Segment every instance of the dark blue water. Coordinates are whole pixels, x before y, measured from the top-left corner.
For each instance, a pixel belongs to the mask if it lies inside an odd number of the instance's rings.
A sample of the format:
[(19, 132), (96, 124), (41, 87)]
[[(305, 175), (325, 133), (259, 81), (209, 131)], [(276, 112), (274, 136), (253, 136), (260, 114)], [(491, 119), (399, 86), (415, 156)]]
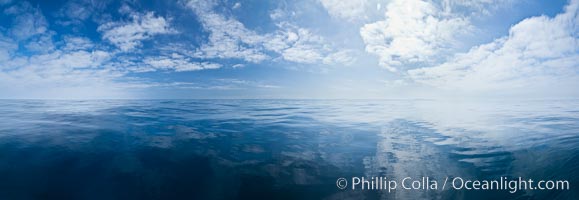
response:
[[(76, 199), (308, 199), (577, 199), (579, 178), (579, 101), (497, 101), (470, 103), (466, 102), (359, 100), (106, 100), (72, 101), (0, 100), (0, 200), (52, 199), (59, 200)], [(566, 180), (570, 182), (569, 190), (524, 190), (511, 193), (505, 190), (476, 191), (472, 190), (398, 190), (391, 192), (380, 190), (339, 189), (336, 185), (337, 178), (344, 177), (349, 180), (353, 177), (386, 177), (394, 179), (428, 176), (439, 180), (448, 177), (464, 177), (476, 179), (495, 179), (501, 177), (519, 177), (550, 180)]]

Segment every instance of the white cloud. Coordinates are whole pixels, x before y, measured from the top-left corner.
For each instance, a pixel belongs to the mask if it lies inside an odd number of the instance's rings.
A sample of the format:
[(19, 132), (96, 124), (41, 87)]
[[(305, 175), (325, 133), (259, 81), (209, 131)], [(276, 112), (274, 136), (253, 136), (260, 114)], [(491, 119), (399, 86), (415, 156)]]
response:
[(86, 51), (82, 50), (67, 52), (56, 50), (50, 53), (35, 55), (28, 57), (17, 57), (3, 62), (2, 66), (9, 66), (8, 70), (0, 70), (0, 95), (4, 98), (94, 98), (105, 95), (121, 95), (120, 90), (121, 84), (115, 80), (123, 75), (116, 72), (101, 68), (101, 64), (105, 62), (109, 59), (109, 54), (102, 51)]
[(8, 4), (12, 2), (12, 0), (0, 0), (0, 5), (4, 5)]
[(209, 34), (207, 43), (203, 44), (191, 56), (204, 59), (212, 59), (216, 58), (227, 59), (242, 59), (248, 62), (259, 63), (269, 58), (272, 53), (279, 54), (283, 60), (299, 63), (315, 64), (316, 63), (330, 63), (331, 60), (334, 65), (340, 60), (351, 61), (345, 59), (325, 58), (337, 52), (329, 42), (322, 37), (314, 33), (310, 30), (285, 21), (287, 14), (281, 10), (277, 9), (272, 11), (270, 16), (276, 23), (278, 29), (272, 33), (264, 34), (260, 34), (248, 29), (239, 21), (233, 17), (217, 13), (214, 9), (216, 2), (212, 1), (188, 1), (187, 6), (197, 15), (204, 28)]
[(76, 25), (74, 26), (83, 26), (83, 22), (89, 18), (98, 16), (110, 5), (111, 1), (86, 0), (85, 0), (68, 0), (57, 13), (57, 17), (61, 17), (54, 22), (64, 26)]
[(236, 2), (233, 6), (232, 9), (235, 9), (233, 10), (238, 9), (241, 7), (241, 3), (240, 2)]
[[(116, 98), (126, 97), (124, 91), (130, 84), (119, 80), (127, 73), (106, 67), (113, 54), (94, 48), (91, 41), (85, 38), (66, 36), (64, 40), (51, 47), (55, 49), (47, 51), (37, 51), (27, 55), (13, 52), (9, 52), (9, 56), (0, 59), (0, 98), (96, 98), (103, 97)], [(11, 39), (4, 40), (0, 34), (0, 43), (3, 47), (1, 52), (18, 50), (18, 46), (13, 44)], [(32, 40), (27, 46), (33, 45), (36, 40)], [(41, 39), (45, 34), (40, 37), (33, 37)], [(29, 50), (34, 48), (25, 47)]]
[(271, 35), (264, 45), (267, 49), (280, 53), (284, 60), (300, 63), (317, 63), (324, 59), (326, 53), (330, 49), (325, 45), (327, 44), (322, 37), (314, 34), (307, 29), (298, 27), (287, 23), (282, 23), (278, 26), (283, 30), (279, 30), (276, 34)]
[(235, 64), (230, 67), (235, 68), (242, 68), (246, 66), (243, 64)]
[(286, 17), (287, 17), (287, 13), (282, 10), (278, 8), (279, 9), (275, 9), (271, 11), (269, 17), (270, 15), (270, 19), (274, 20), (274, 21), (282, 19)]
[(492, 11), (502, 6), (511, 4), (514, 1), (510, 0), (442, 0), (441, 2), (443, 10), (448, 13), (455, 12), (460, 12), (465, 13), (471, 15), (490, 15)]
[(324, 58), (323, 63), (329, 65), (335, 65), (339, 64), (348, 66), (353, 64), (357, 59), (358, 53), (353, 50), (340, 50), (338, 51), (330, 54)]
[(80, 50), (86, 50), (91, 49), (95, 46), (93, 42), (89, 39), (84, 37), (70, 36), (65, 36), (64, 39), (65, 44), (63, 48), (62, 49), (67, 51)]
[[(14, 51), (18, 49), (18, 44), (10, 38), (6, 37), (1, 33), (0, 34), (0, 62), (10, 59)], [(0, 67), (1, 69), (1, 65)]]
[(276, 85), (264, 83), (265, 82), (259, 81), (246, 80), (236, 79), (225, 78), (221, 79), (217, 79), (217, 82), (223, 83), (216, 87), (222, 89), (233, 89), (252, 88), (257, 88), (274, 89), (281, 88), (281, 87)]
[(565, 12), (560, 14), (553, 18), (542, 16), (528, 18), (511, 27), (508, 36), (497, 39), (490, 43), (474, 47), (467, 53), (457, 55), (448, 61), (434, 67), (410, 70), (408, 75), (418, 82), (442, 88), (478, 91), (522, 88), (529, 87), (547, 87), (556, 90), (557, 85), (576, 85), (579, 81), (579, 41), (578, 37), (579, 33), (579, 17), (578, 13), (579, 1), (574, 0), (565, 8)]
[(198, 17), (204, 28), (209, 34), (208, 42), (202, 45), (195, 54), (196, 57), (203, 58), (218, 58), (227, 59), (231, 58), (242, 59), (248, 62), (261, 62), (269, 57), (259, 49), (260, 43), (265, 39), (261, 36), (252, 31), (248, 30), (242, 23), (231, 17), (227, 17), (217, 13), (212, 9), (216, 2), (210, 1), (189, 1), (187, 5)]
[(444, 12), (430, 2), (418, 0), (395, 0), (387, 5), (384, 20), (364, 25), (360, 30), (360, 34), (366, 46), (366, 51), (379, 56), (379, 64), (389, 70), (394, 71), (404, 64), (423, 62), (430, 62), (452, 45), (455, 41), (456, 35), (469, 29), (469, 21), (465, 18), (457, 17)]
[[(48, 23), (38, 7), (34, 9), (28, 2), (21, 2), (4, 10), (5, 14), (12, 16), (13, 25), (8, 31), (9, 38), (0, 33), (0, 92), (2, 97), (23, 98), (55, 97), (53, 96), (69, 97), (82, 94), (86, 97), (104, 92), (106, 88), (115, 85), (114, 79), (119, 76), (116, 73), (100, 68), (101, 64), (108, 61), (110, 57), (109, 53), (100, 50), (80, 49), (58, 49), (52, 39), (55, 32), (48, 30)], [(21, 49), (26, 50), (26, 54), (18, 53), (19, 47), (18, 43), (22, 44)], [(76, 45), (65, 42), (61, 46)]]
[(186, 63), (182, 65), (175, 66), (175, 71), (179, 72), (188, 71), (206, 70), (209, 69), (217, 69), (222, 67), (222, 65), (217, 63), (205, 62), (189, 62), (191, 63)]
[(52, 38), (52, 34), (44, 34), (30, 40), (25, 46), (26, 49), (32, 52), (49, 52), (54, 50), (55, 48)]
[(205, 62), (195, 62), (191, 61), (183, 56), (178, 54), (174, 54), (170, 56), (165, 56), (151, 57), (144, 59), (144, 63), (149, 65), (158, 70), (173, 70), (178, 72), (187, 71), (194, 71), (208, 69), (217, 69), (222, 67), (222, 65), (217, 63)]
[(279, 29), (274, 33), (267, 36), (269, 37), (264, 44), (264, 47), (268, 50), (278, 53), (284, 60), (299, 63), (314, 64), (337, 65), (350, 65), (356, 60), (354, 51), (350, 49), (346, 49), (338, 50), (332, 42), (328, 41), (323, 37), (314, 33), (309, 29), (303, 28), (284, 21), (277, 24)]
[(44, 16), (39, 8), (33, 8), (29, 3), (24, 1), (16, 5), (14, 5), (4, 10), (5, 14), (13, 16), (13, 25), (10, 30), (10, 34), (14, 36), (18, 40), (25, 40), (37, 35), (44, 34), (48, 28), (48, 24)]
[(170, 34), (176, 32), (170, 26), (169, 20), (166, 19), (160, 16), (155, 16), (153, 12), (149, 12), (145, 14), (134, 13), (130, 15), (132, 19), (130, 22), (110, 22), (102, 24), (98, 27), (98, 31), (103, 33), (102, 37), (121, 49), (123, 51), (129, 51), (141, 45), (141, 41), (148, 39), (156, 35), (163, 34)]
[(332, 17), (339, 19), (345, 19), (349, 21), (358, 21), (367, 19), (366, 12), (366, 7), (371, 3), (367, 0), (345, 0), (347, 1), (341, 0), (320, 0), (322, 5)]
[(73, 69), (90, 68), (94, 68), (98, 67), (110, 58), (109, 53), (102, 51), (97, 50), (93, 51), (88, 51), (81, 50), (77, 51), (65, 52), (60, 51), (56, 51), (52, 53), (46, 54), (37, 55), (30, 57), (27, 66), (22, 66), (25, 68), (33, 69), (39, 72), (53, 72), (58, 71), (66, 73)]
[(93, 10), (89, 6), (85, 5), (82, 4), (85, 2), (72, 1), (68, 1), (65, 5), (61, 10), (62, 14), (72, 19), (80, 21), (86, 20), (92, 14)]
[(295, 46), (291, 48), (289, 48), (284, 50), (282, 55), (285, 60), (291, 61), (299, 63), (311, 63), (309, 64), (315, 63), (322, 59), (322, 55), (315, 49), (311, 48), (307, 46)]

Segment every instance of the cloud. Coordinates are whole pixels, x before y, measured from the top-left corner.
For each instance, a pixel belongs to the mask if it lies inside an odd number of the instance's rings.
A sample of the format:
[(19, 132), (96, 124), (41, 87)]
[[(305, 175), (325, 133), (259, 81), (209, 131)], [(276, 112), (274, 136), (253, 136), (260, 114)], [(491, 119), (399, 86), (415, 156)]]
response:
[(3, 63), (12, 67), (16, 70), (10, 70), (10, 72), (34, 72), (41, 77), (49, 78), (63, 75), (70, 72), (75, 69), (97, 68), (110, 59), (110, 54), (106, 52), (98, 50), (90, 51), (81, 50), (68, 52), (57, 50), (50, 53), (34, 55), (29, 57), (19, 57)]
[(48, 26), (46, 19), (39, 8), (34, 8), (27, 1), (23, 1), (4, 10), (4, 14), (8, 15), (13, 16), (12, 21), (13, 25), (10, 29), (10, 34), (18, 40), (25, 40), (30, 38), (34, 36), (43, 34), (47, 32)]
[(275, 21), (283, 19), (287, 17), (288, 17), (286, 11), (285, 13), (282, 9), (278, 8), (276, 9), (275, 9), (271, 11), (269, 16), (270, 18), (271, 19)]
[(215, 80), (221, 84), (218, 84), (217, 88), (224, 89), (235, 89), (252, 88), (273, 89), (281, 88), (282, 87), (276, 85), (264, 83), (261, 81), (244, 80), (238, 79), (224, 78)]
[(86, 50), (91, 49), (95, 46), (93, 42), (89, 39), (84, 37), (74, 36), (65, 36), (64, 39), (64, 46), (62, 49), (67, 51), (82, 50)]
[(4, 98), (52, 98), (95, 97), (113, 91), (118, 92), (122, 85), (115, 80), (123, 75), (116, 72), (101, 68), (101, 64), (105, 62), (109, 59), (108, 53), (101, 51), (86, 51), (82, 50), (67, 52), (57, 50), (50, 53), (35, 55), (28, 57), (16, 57), (1, 64), (10, 68), (0, 70), (0, 90), (4, 92), (0, 95)]
[(477, 91), (491, 91), (495, 90), (539, 87), (545, 87), (557, 90), (556, 86), (569, 85), (577, 85), (579, 78), (578, 62), (579, 56), (579, 17), (578, 13), (579, 1), (573, 0), (565, 9), (564, 13), (559, 14), (553, 18), (542, 16), (528, 18), (511, 27), (508, 36), (497, 39), (490, 43), (477, 46), (472, 48), (467, 53), (459, 54), (446, 62), (433, 67), (417, 69), (408, 71), (409, 76), (417, 82), (441, 88)]
[(30, 40), (25, 46), (25, 47), (28, 51), (35, 52), (49, 52), (54, 50), (55, 48), (52, 38), (52, 34), (43, 34)]
[(514, 0), (467, 0), (469, 1), (461, 0), (441, 0), (441, 6), (445, 12), (449, 13), (454, 12), (460, 12), (465, 13), (469, 15), (489, 15), (496, 9), (505, 5), (511, 4)]
[[(208, 59), (241, 59), (248, 62), (259, 63), (268, 59), (273, 55), (279, 54), (283, 60), (298, 63), (315, 64), (331, 63), (324, 60), (336, 62), (330, 62), (334, 64), (343, 59), (329, 58), (325, 58), (337, 52), (330, 42), (308, 29), (300, 27), (290, 22), (286, 21), (287, 14), (278, 9), (271, 11), (272, 20), (276, 21), (277, 30), (271, 33), (264, 34), (260, 34), (248, 29), (240, 22), (233, 17), (218, 13), (213, 9), (217, 2), (211, 1), (190, 1), (187, 5), (198, 17), (205, 30), (209, 33), (208, 41), (200, 46), (192, 56), (197, 58)], [(346, 54), (346, 50), (342, 55)]]
[(0, 5), (6, 5), (11, 3), (13, 1), (11, 0), (0, 0)]
[(62, 10), (61, 9), (62, 14), (72, 19), (80, 21), (86, 20), (90, 16), (92, 11), (91, 7), (81, 4), (84, 2), (71, 1), (70, 0)]
[(193, 62), (188, 59), (182, 55), (174, 53), (170, 56), (165, 56), (151, 57), (144, 59), (144, 63), (149, 65), (153, 67), (153, 69), (162, 70), (173, 70), (178, 72), (187, 71), (194, 71), (208, 69), (217, 69), (222, 67), (222, 65), (217, 63), (205, 62)]
[(243, 64), (235, 64), (230, 67), (235, 68), (242, 68), (246, 66)]
[(233, 6), (232, 9), (235, 9), (233, 10), (238, 9), (241, 7), (241, 3), (240, 2), (236, 2)]
[(163, 88), (176, 89), (174, 88), (183, 89), (206, 90), (234, 90), (257, 89), (273, 89), (282, 88), (279, 86), (265, 83), (261, 81), (256, 81), (239, 79), (229, 78), (220, 78), (218, 79), (207, 80), (202, 82), (145, 82), (138, 84), (134, 84), (134, 87), (143, 88), (151, 88), (156, 87)]
[(356, 61), (359, 53), (353, 50), (339, 50), (339, 51), (332, 53), (328, 55), (323, 59), (323, 63), (329, 65), (337, 65), (339, 64), (347, 66), (351, 65)]
[(277, 26), (282, 30), (278, 30), (276, 34), (270, 35), (270, 39), (264, 44), (265, 48), (281, 54), (284, 60), (300, 63), (309, 63), (311, 64), (320, 62), (325, 57), (326, 51), (329, 51), (329, 47), (326, 46), (327, 42), (321, 37), (312, 33), (310, 30), (287, 23), (281, 23)]
[(366, 51), (378, 56), (380, 65), (392, 71), (395, 71), (404, 64), (408, 64), (431, 61), (441, 54), (455, 42), (456, 35), (469, 29), (470, 25), (468, 19), (446, 14), (430, 2), (418, 0), (395, 0), (387, 5), (384, 20), (364, 25), (360, 30), (360, 34), (366, 46)]
[[(126, 97), (122, 91), (130, 84), (118, 80), (126, 73), (102, 67), (109, 61), (113, 55), (106, 51), (95, 49), (89, 39), (77, 37), (64, 36), (65, 40), (46, 46), (44, 39), (51, 34), (42, 34), (38, 37), (33, 37), (24, 47), (27, 53), (23, 54), (19, 52), (19, 47), (14, 39), (7, 38), (0, 34), (0, 68), (0, 98), (95, 98), (107, 96), (112, 97)], [(52, 39), (47, 41), (52, 43)]]
[(69, 0), (60, 8), (57, 14), (58, 17), (62, 17), (62, 19), (58, 19), (55, 23), (65, 26), (73, 25), (84, 26), (83, 22), (91, 17), (97, 16), (104, 11), (111, 2), (112, 1), (87, 0)]
[[(0, 89), (2, 97), (21, 98), (49, 97), (54, 98), (67, 98), (71, 95), (82, 96), (91, 98), (101, 95), (115, 98), (124, 91), (156, 85), (156, 80), (134, 79), (142, 72), (179, 72), (217, 69), (235, 63), (234, 68), (241, 68), (248, 64), (240, 62), (226, 63), (222, 59), (238, 59), (253, 63), (263, 62), (273, 57), (286, 61), (313, 64), (334, 64), (351, 61), (349, 50), (338, 50), (328, 41), (310, 29), (299, 27), (280, 18), (275, 30), (269, 33), (259, 34), (247, 28), (238, 20), (215, 7), (215, 2), (207, 1), (196, 1), (187, 5), (197, 16), (204, 28), (193, 34), (208, 34), (206, 42), (192, 49), (188, 45), (176, 46), (172, 49), (157, 48), (140, 51), (130, 51), (142, 46), (144, 41), (153, 39), (164, 34), (173, 34), (177, 32), (172, 26), (173, 20), (153, 13), (133, 10), (124, 3), (118, 11), (121, 16), (127, 19), (111, 20), (114, 16), (107, 13), (88, 14), (81, 11), (101, 10), (101, 4), (81, 0), (71, 1), (52, 12), (56, 24), (63, 25), (71, 24), (81, 29), (73, 29), (71, 33), (60, 35), (68, 30), (51, 30), (48, 22), (42, 13), (40, 7), (34, 7), (25, 2), (18, 2), (3, 10), (3, 14), (8, 17), (11, 26), (7, 29), (0, 29)], [(278, 88), (278, 86), (257, 81), (230, 81), (226, 84), (221, 81), (215, 83), (217, 87), (206, 86), (205, 88), (217, 89), (221, 86), (232, 88), (235, 83), (237, 88)], [(91, 30), (85, 33), (81, 32), (93, 26), (83, 26), (94, 22), (100, 25), (95, 30), (102, 35), (94, 37)], [(273, 44), (271, 40), (278, 40), (279, 44)]]
[(169, 20), (168, 20), (161, 16), (157, 16), (152, 12), (145, 13), (147, 14), (133, 13), (129, 16), (133, 19), (129, 22), (110, 22), (102, 24), (98, 27), (98, 31), (102, 33), (102, 38), (108, 41), (124, 51), (128, 51), (140, 46), (142, 41), (150, 38), (156, 35), (163, 34), (170, 34), (176, 32), (170, 26)]
[(346, 0), (348, 1), (340, 0), (320, 0), (322, 5), (332, 17), (339, 19), (344, 19), (350, 21), (358, 21), (367, 19), (366, 12), (366, 7), (371, 3), (367, 0)]
[(1, 32), (0, 35), (0, 62), (7, 60), (11, 58), (14, 51), (18, 49), (18, 45), (15, 41), (8, 37), (5, 37)]
[(259, 48), (261, 43), (264, 41), (264, 37), (259, 35), (256, 33), (247, 29), (242, 23), (231, 17), (227, 17), (216, 12), (213, 9), (217, 2), (209, 1), (194, 1), (196, 0), (187, 2), (187, 5), (197, 16), (203, 27), (209, 34), (208, 41), (204, 44), (196, 51), (195, 56), (201, 58), (243, 59), (248, 62), (261, 62), (269, 57)]
[(277, 24), (278, 29), (274, 34), (269, 34), (264, 45), (266, 49), (280, 54), (283, 59), (287, 61), (299, 63), (312, 64), (341, 65), (351, 65), (356, 60), (354, 51), (346, 48), (339, 50), (334, 44), (323, 37), (313, 32), (309, 29), (303, 28), (288, 22), (282, 21)]

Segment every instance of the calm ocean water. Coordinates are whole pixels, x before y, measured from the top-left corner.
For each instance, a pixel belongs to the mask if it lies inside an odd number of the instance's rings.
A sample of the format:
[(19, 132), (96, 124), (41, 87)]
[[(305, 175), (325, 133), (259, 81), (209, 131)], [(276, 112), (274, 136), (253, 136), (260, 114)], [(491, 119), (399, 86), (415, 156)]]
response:
[[(448, 102), (421, 100), (412, 101), (364, 100), (101, 100), (79, 101), (0, 100), (0, 200), (52, 199), (58, 200), (79, 199), (295, 199), (578, 199), (579, 193), (579, 100), (524, 101)], [(570, 184), (570, 190), (525, 190), (511, 193), (507, 190), (478, 191), (472, 190), (399, 190), (393, 191), (352, 189), (351, 177), (385, 177), (397, 180), (407, 177), (427, 177), (441, 181), (448, 177), (459, 177), (484, 180), (512, 177), (552, 180), (567, 180)], [(350, 182), (347, 189), (341, 190), (336, 185), (336, 180), (342, 176)]]

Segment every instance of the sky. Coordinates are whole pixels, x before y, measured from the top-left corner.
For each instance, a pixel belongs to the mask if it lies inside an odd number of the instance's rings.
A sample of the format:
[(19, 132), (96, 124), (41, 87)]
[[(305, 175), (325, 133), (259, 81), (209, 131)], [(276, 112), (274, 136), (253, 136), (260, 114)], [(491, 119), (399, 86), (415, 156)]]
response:
[(77, 0), (0, 0), (0, 99), (71, 99), (244, 98), (296, 98), (300, 99), (369, 98), (405, 99), (410, 98), (579, 98), (579, 49), (579, 0), (522, 0), (449, 0), (433, 1), (411, 0), (299, 0), (292, 1), (184, 0), (171, 1), (153, 0), (141, 1)]

